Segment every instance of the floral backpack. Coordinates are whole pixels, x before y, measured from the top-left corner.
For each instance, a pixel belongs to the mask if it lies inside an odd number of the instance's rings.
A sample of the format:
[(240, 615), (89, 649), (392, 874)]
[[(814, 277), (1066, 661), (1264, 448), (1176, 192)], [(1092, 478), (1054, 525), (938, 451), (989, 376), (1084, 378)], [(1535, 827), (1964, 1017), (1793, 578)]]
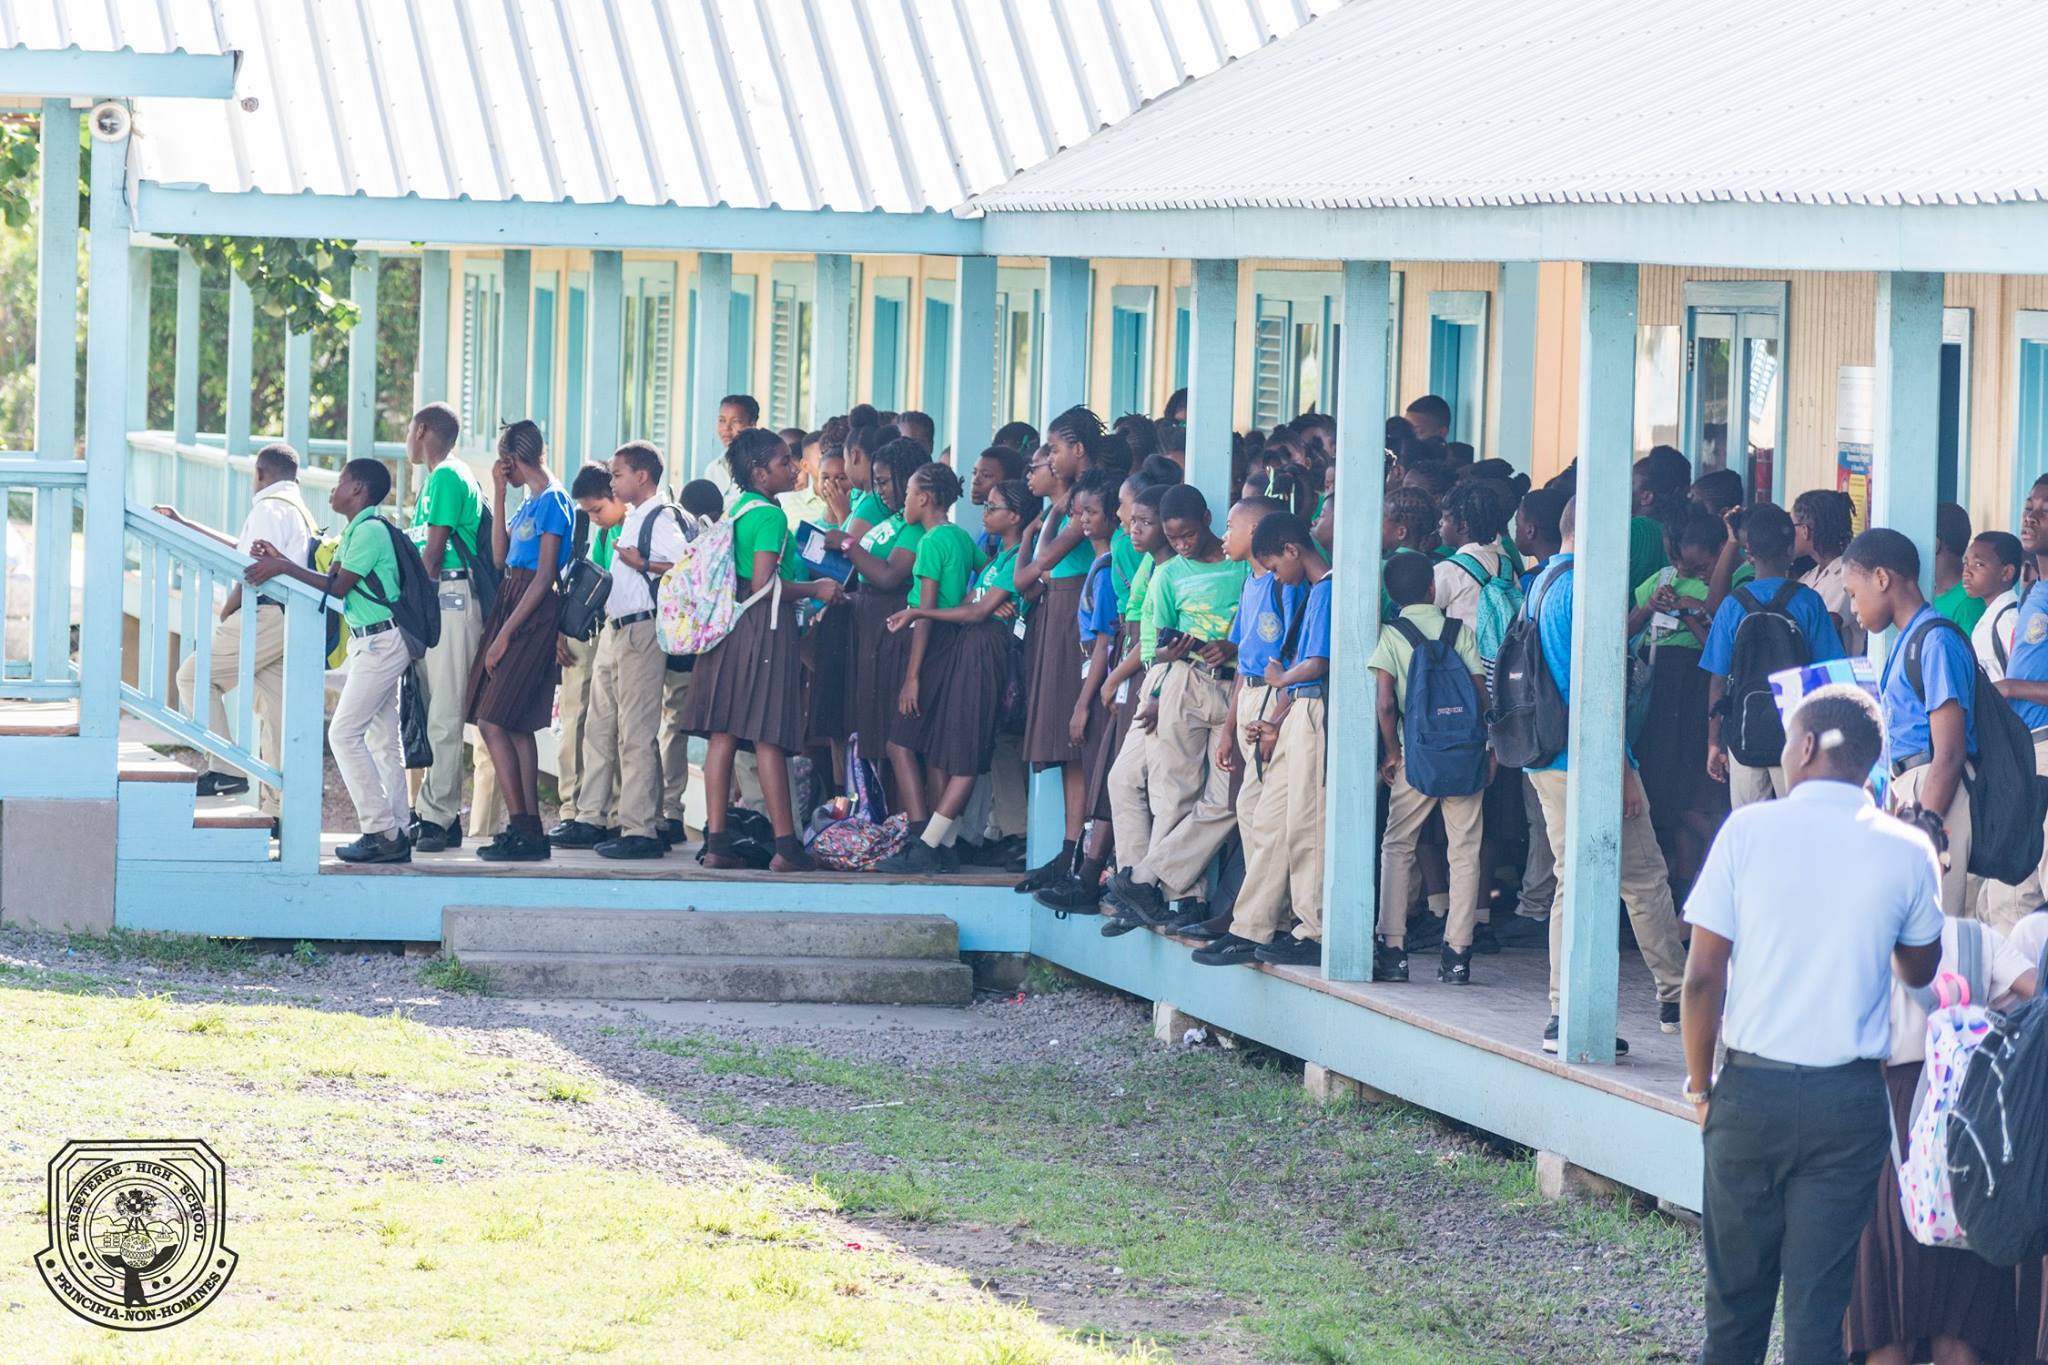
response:
[(1973, 986), (1979, 998), (1989, 993), (1980, 925), (1963, 920), (1956, 925), (1963, 975), (1943, 972), (1929, 989), (1934, 997), (1928, 1017), (1922, 1078), (1911, 1108), (1907, 1152), (1901, 1157), (1894, 1134), (1894, 1151), (1903, 1217), (1912, 1236), (1923, 1245), (1966, 1250), (1967, 1243), (1956, 1213), (1949, 1158), (1954, 1131), (1975, 1140), (1955, 1111), (1971, 1055), (1987, 1036), (1991, 1024), (1984, 1005), (1973, 1003)]
[(656, 628), (658, 645), (669, 655), (702, 655), (723, 640), (733, 629), (742, 613), (771, 593), (771, 630), (779, 624), (781, 579), (779, 575), (742, 602), (738, 599), (733, 536), (735, 516), (728, 516), (701, 530), (683, 549), (676, 562), (662, 575), (656, 595)]

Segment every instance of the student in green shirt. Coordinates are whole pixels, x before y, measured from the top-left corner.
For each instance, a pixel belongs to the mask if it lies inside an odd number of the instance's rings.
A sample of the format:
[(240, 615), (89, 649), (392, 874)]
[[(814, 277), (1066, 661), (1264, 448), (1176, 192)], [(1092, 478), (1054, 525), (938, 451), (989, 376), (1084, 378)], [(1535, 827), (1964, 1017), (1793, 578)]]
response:
[[(422, 778), (414, 811), (413, 846), (420, 852), (436, 852), (462, 845), (462, 790), (466, 695), (474, 658), (480, 646), (486, 614), (471, 585), (468, 564), (489, 558), (490, 546), (479, 547), (479, 532), (485, 506), (483, 490), (465, 460), (452, 453), (462, 430), (455, 409), (443, 401), (419, 408), (408, 427), (407, 461), (425, 471), (414, 504), (410, 533), (427, 567), (439, 579), (440, 637), (422, 660), (419, 672), (433, 759)], [(479, 746), (475, 819), (481, 819), (497, 807), (494, 772)]]
[[(854, 622), (849, 674), (852, 732), (861, 736), (863, 753), (879, 762), (894, 715), (907, 641), (886, 631), (886, 620), (902, 606), (924, 527), (911, 524), (902, 514), (910, 479), (930, 459), (916, 442), (900, 438), (876, 449), (872, 459), (872, 494), (877, 508), (886, 509), (879, 520), (860, 531), (865, 518), (860, 500), (856, 500), (847, 532), (826, 534), (827, 545), (846, 554), (858, 572), (860, 585), (853, 602)], [(892, 804), (900, 804), (902, 795), (891, 792)], [(849, 452), (849, 470), (856, 463)]]
[(845, 469), (851, 495), (851, 503), (845, 529), (857, 542), (869, 529), (885, 520), (901, 506), (901, 488), (892, 501), (884, 497), (876, 482), (876, 456), (890, 441), (879, 427), (870, 425), (853, 428), (844, 446)]
[(391, 491), (391, 473), (379, 459), (358, 459), (346, 463), (329, 498), (330, 508), (348, 522), (330, 572), (324, 575), (282, 554), (268, 542), (258, 542), (244, 579), (256, 586), (283, 573), (340, 601), (350, 638), (347, 676), (329, 724), (328, 742), (356, 812), (361, 837), (337, 850), (337, 857), (352, 863), (403, 863), (411, 861), (402, 743), (399, 728), (399, 684), (412, 659), (387, 603), (396, 601), (400, 588), (399, 560), (393, 537), (400, 533), (374, 511)]
[(1966, 635), (1972, 632), (1985, 611), (1986, 602), (1970, 595), (1963, 581), (1963, 558), (1972, 540), (1972, 525), (1967, 511), (1955, 503), (1940, 503), (1937, 508), (1934, 565), (1934, 593), (1930, 601), (1936, 612), (1957, 624)]
[[(615, 809), (596, 811), (580, 809), (577, 801), (583, 768), (582, 739), (590, 698), (597, 641), (558, 636), (557, 661), (562, 671), (558, 708), (559, 739), (557, 764), (560, 820), (549, 832), (550, 842), (579, 822), (602, 832), (601, 842), (614, 836), (618, 823)], [(576, 474), (569, 490), (582, 523), (577, 527), (586, 559), (609, 573), (620, 525), (629, 509), (613, 494), (609, 468), (588, 462)], [(572, 553), (578, 540), (572, 539)]]
[[(1157, 661), (1157, 627), (1151, 623), (1149, 603), (1159, 567), (1172, 560), (1174, 552), (1165, 535), (1159, 508), (1171, 485), (1153, 485), (1136, 496), (1127, 526), (1134, 544), (1143, 556), (1134, 571), (1124, 623), (1125, 637), (1118, 664), (1103, 681), (1100, 695), (1105, 705), (1117, 707), (1122, 737), (1104, 780), (1115, 849), (1123, 862), (1135, 864), (1149, 847), (1153, 827), (1147, 792), (1151, 732), (1135, 720), (1160, 683), (1169, 665)], [(1118, 914), (1105, 925), (1104, 934), (1128, 932), (1138, 921)]]

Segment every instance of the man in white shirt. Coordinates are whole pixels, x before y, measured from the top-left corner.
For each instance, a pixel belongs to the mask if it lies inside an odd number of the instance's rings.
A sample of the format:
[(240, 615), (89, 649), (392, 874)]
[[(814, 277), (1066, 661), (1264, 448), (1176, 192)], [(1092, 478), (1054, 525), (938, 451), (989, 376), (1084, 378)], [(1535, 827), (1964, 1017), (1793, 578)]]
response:
[[(253, 501), (237, 538), (194, 521), (167, 505), (152, 509), (176, 523), (251, 557), (254, 545), (265, 541), (301, 562), (318, 528), (301, 495), (296, 451), (281, 442), (261, 449), (254, 458)], [(258, 597), (255, 635), (252, 712), (261, 734), (256, 749), (264, 762), (275, 768), (280, 760), (284, 635), (283, 603)], [(227, 595), (211, 640), (206, 723), (209, 733), (248, 742), (248, 736), (231, 736), (224, 695), (238, 685), (243, 624), (238, 615), (245, 602), (238, 582)], [(248, 777), (231, 771), (209, 755), (209, 766), (196, 785), (200, 796), (240, 795), (249, 789)], [(200, 718), (195, 702), (197, 652), (184, 659), (177, 676), (181, 706), (196, 722)], [(275, 818), (280, 810), (279, 792), (264, 784), (259, 791), (260, 808)]]
[[(1932, 981), (1941, 953), (1941, 878), (1933, 846), (1920, 830), (1880, 812), (1863, 787), (1883, 750), (1882, 720), (1875, 701), (1861, 688), (1835, 685), (1807, 696), (1787, 722), (1783, 761), (1788, 797), (1738, 809), (1720, 831), (1685, 906), (1693, 931), (1683, 993), (1684, 1097), (1697, 1107), (1705, 1134), (1704, 1229), (1707, 1334), (1702, 1363), (1763, 1361), (1781, 1281), (1786, 1305), (1785, 1351), (1788, 1361), (1839, 1361), (1858, 1239), (1874, 1208), (1877, 1176), (1889, 1150), (1890, 1112), (1881, 1067), (1889, 1051), (1892, 980), (1917, 988)], [(1725, 1033), (1725, 1069), (1712, 1078), (1715, 1048)]]

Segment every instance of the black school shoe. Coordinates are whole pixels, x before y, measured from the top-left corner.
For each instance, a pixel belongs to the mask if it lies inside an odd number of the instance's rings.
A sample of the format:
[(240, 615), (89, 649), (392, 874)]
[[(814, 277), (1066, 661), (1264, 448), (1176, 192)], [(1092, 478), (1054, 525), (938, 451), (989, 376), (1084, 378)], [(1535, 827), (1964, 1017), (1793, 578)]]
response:
[(425, 853), (442, 852), (462, 846), (459, 822), (446, 826), (422, 819), (415, 822), (412, 838), (414, 851)]
[(221, 772), (207, 771), (200, 776), (196, 783), (196, 795), (202, 797), (218, 797), (238, 795), (248, 792), (250, 784), (246, 777)]
[(1075, 876), (1068, 876), (1057, 883), (1034, 893), (1034, 900), (1062, 917), (1073, 915), (1098, 915), (1101, 910), (1101, 894), (1099, 885), (1088, 885)]
[(913, 839), (900, 850), (875, 863), (874, 872), (886, 874), (899, 875), (910, 874), (917, 875), (937, 873), (944, 870), (939, 851), (919, 839)]
[(1266, 946), (1231, 933), (1226, 933), (1192, 953), (1192, 961), (1201, 965), (1217, 966), (1246, 965), (1256, 960), (1261, 950)]
[(1290, 933), (1280, 933), (1269, 943), (1257, 948), (1253, 956), (1258, 962), (1274, 965), (1299, 966), (1319, 966), (1322, 959), (1322, 949), (1318, 941), (1297, 938)]
[(1113, 909), (1102, 925), (1101, 934), (1105, 937), (1117, 937), (1143, 927), (1133, 918)]
[[(1553, 1014), (1548, 1020), (1542, 1036), (1542, 1051), (1554, 1054), (1559, 1051), (1559, 1017)], [(1629, 1055), (1629, 1045), (1625, 1039), (1619, 1037), (1615, 1038), (1615, 1053), (1617, 1057)]]
[(355, 841), (337, 848), (336, 857), (342, 861), (354, 864), (387, 864), (410, 863), (412, 850), (410, 843), (403, 834), (395, 831), (387, 835), (365, 834)]
[(1681, 1021), (1681, 1007), (1679, 1001), (1666, 1001), (1659, 1004), (1659, 1019), (1660, 1031), (1667, 1035), (1679, 1032)]
[(1107, 885), (1104, 897), (1142, 925), (1149, 927), (1166, 927), (1173, 923), (1176, 915), (1157, 886), (1136, 883), (1129, 868), (1124, 868), (1114, 874)]
[(1489, 922), (1481, 921), (1474, 926), (1473, 939), (1468, 951), (1484, 954), (1495, 954), (1501, 951), (1502, 945)]
[(508, 831), (497, 840), (477, 850), (479, 860), (490, 862), (534, 862), (551, 860), (552, 845), (545, 835)]
[(661, 839), (655, 837), (626, 835), (596, 845), (594, 850), (599, 856), (616, 860), (633, 860), (656, 859), (663, 857), (669, 850)]
[(686, 830), (683, 822), (679, 819), (663, 819), (656, 822), (656, 836), (668, 847), (672, 849), (677, 845), (686, 841)]
[(1408, 958), (1405, 948), (1390, 947), (1381, 941), (1375, 941), (1371, 979), (1374, 983), (1406, 983), (1410, 979)]
[(593, 849), (618, 837), (618, 831), (602, 828), (580, 820), (572, 820), (559, 823), (548, 832), (548, 838), (554, 846), (570, 849)]
[(1469, 985), (1471, 959), (1474, 949), (1469, 948), (1461, 952), (1453, 949), (1446, 943), (1442, 948), (1436, 981), (1443, 984), (1458, 986)]
[(1069, 853), (1063, 852), (1047, 863), (1031, 870), (1012, 888), (1016, 893), (1029, 895), (1052, 886), (1061, 879), (1071, 874), (1073, 859)]

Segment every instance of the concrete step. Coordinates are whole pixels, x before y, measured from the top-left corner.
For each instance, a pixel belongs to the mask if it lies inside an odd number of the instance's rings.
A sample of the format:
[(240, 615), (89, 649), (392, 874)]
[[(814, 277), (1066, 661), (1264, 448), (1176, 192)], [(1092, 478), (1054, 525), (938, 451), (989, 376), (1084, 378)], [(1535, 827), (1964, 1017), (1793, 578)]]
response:
[(761, 1001), (813, 1003), (966, 1006), (973, 998), (972, 972), (964, 963), (920, 959), (730, 955), (687, 956), (604, 952), (471, 951), (459, 953), (464, 964), (483, 972), (492, 994), (525, 997), (636, 1000)]
[(959, 954), (958, 926), (946, 916), (807, 912), (716, 912), (450, 906), (443, 913), (443, 945), (466, 960), (476, 951), (552, 954), (615, 953), (807, 959), (884, 959), (956, 962)]

